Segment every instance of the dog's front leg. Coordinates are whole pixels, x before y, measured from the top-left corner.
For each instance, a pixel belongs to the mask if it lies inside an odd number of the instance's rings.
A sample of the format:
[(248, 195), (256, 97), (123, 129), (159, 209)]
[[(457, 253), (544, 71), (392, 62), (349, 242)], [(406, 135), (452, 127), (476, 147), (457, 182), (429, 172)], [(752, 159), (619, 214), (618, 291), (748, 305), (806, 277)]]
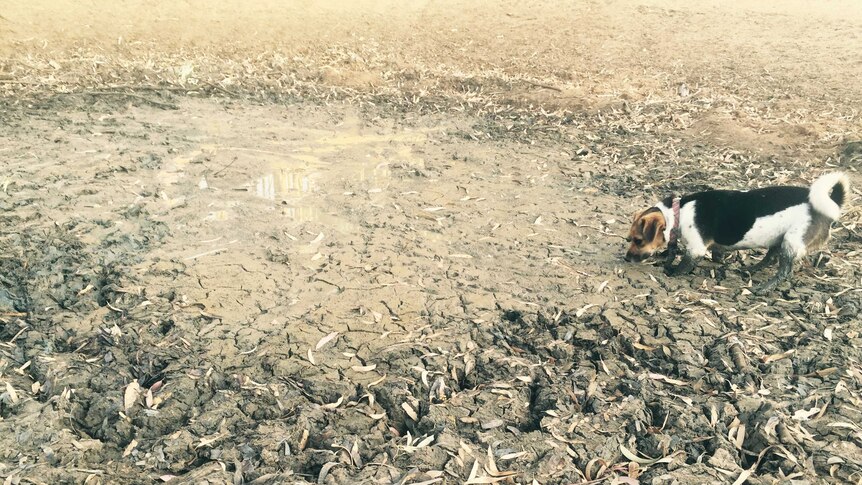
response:
[(704, 255), (694, 256), (689, 252), (686, 252), (679, 264), (673, 268), (668, 268), (666, 273), (671, 276), (676, 276), (690, 273), (699, 263), (703, 259)]
[(766, 282), (754, 288), (753, 293), (759, 295), (763, 295), (772, 291), (783, 281), (789, 279), (791, 275), (794, 261), (793, 257), (786, 251), (781, 251), (779, 258), (779, 268), (775, 276)]
[(664, 268), (666, 272), (671, 270), (672, 267), (678, 253), (678, 248), (675, 244), (668, 247), (665, 263), (664, 261)]

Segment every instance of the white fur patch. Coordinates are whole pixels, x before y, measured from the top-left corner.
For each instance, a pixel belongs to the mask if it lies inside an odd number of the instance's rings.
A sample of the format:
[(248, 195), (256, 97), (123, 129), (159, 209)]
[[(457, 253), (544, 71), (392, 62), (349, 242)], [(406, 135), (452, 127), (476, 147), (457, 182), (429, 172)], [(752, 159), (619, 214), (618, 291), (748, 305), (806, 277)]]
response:
[(849, 197), (849, 180), (845, 174), (841, 172), (834, 172), (822, 176), (818, 178), (812, 183), (809, 194), (809, 201), (815, 210), (832, 220), (838, 220), (841, 214), (841, 207), (837, 204), (829, 197), (830, 193), (835, 186), (839, 184), (843, 185), (844, 189), (845, 197)]
[(704, 257), (707, 253), (707, 248), (700, 233), (695, 224), (696, 201), (692, 201), (687, 203), (680, 208), (680, 236), (686, 247), (687, 252), (694, 257)]
[(811, 216), (809, 206), (806, 202), (788, 208), (776, 213), (756, 219), (754, 223), (739, 242), (730, 247), (734, 249), (750, 249), (771, 247), (781, 242), (788, 252), (796, 256), (804, 254), (805, 250), (804, 236), (811, 222)]

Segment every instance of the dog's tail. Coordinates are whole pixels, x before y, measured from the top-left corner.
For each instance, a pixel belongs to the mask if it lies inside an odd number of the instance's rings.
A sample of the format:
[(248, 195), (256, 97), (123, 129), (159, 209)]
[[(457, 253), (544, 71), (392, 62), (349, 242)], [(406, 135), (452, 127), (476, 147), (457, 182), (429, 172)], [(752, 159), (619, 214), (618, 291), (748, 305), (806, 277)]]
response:
[(846, 202), (849, 195), (849, 180), (845, 173), (839, 172), (834, 172), (819, 177), (812, 183), (809, 194), (809, 200), (814, 210), (834, 221), (840, 217), (842, 208)]

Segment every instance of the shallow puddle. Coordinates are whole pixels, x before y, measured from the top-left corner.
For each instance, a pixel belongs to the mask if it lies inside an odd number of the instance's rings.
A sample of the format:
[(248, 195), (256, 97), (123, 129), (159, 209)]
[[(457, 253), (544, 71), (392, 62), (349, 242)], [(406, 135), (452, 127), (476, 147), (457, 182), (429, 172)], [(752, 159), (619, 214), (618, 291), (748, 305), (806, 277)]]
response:
[(258, 138), (253, 146), (248, 139), (225, 136), (229, 132), (207, 124), (205, 136), (195, 137), (199, 144), (168, 159), (155, 178), (169, 198), (194, 192), (207, 207), (201, 218), (213, 224), (250, 218), (249, 210), (265, 209), (261, 216), (273, 219), (274, 224), (279, 217), (294, 224), (315, 222), (339, 231), (352, 231), (358, 222), (350, 209), (353, 199), (346, 203), (343, 196), (354, 197), (357, 204), (385, 204), (393, 195), (389, 189), (398, 182), (399, 171), (425, 170), (422, 147), (434, 133), (443, 133), (443, 127), (397, 130), (375, 126), (363, 126), (356, 115), (347, 115), (341, 123), (328, 130), (272, 124), (258, 130), (266, 133), (265, 142)]

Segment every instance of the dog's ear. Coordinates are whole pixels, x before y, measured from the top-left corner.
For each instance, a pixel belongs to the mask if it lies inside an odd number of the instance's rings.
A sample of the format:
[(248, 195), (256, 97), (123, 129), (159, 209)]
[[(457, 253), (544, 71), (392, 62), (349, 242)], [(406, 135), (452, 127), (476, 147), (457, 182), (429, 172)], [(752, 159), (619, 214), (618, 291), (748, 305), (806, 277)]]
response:
[(655, 237), (656, 233), (657, 221), (653, 218), (643, 220), (642, 234), (645, 241), (652, 241)]
[(642, 233), (645, 241), (653, 241), (660, 232), (664, 231), (665, 227), (665, 223), (663, 218), (659, 213), (648, 217), (643, 218), (643, 224)]

